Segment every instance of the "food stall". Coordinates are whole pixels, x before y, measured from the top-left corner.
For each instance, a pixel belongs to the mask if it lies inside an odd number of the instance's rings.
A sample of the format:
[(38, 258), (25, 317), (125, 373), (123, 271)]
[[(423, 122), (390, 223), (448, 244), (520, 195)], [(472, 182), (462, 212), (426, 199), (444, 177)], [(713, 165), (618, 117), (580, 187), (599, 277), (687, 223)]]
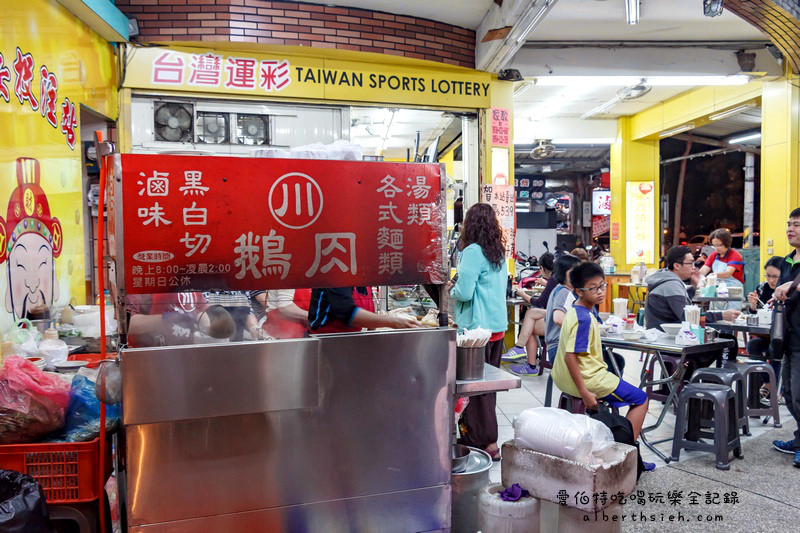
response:
[[(128, 531), (338, 530), (424, 531), (450, 528), (453, 395), (520, 386), (506, 379), (493, 389), (493, 373), (479, 384), (458, 384), (455, 378), (456, 330), (441, 328), (321, 335), (301, 339), (120, 349), (118, 358), (122, 379), (122, 429), (116, 450), (122, 514)], [(113, 273), (112, 288), (123, 335), (132, 300), (150, 294), (185, 294), (189, 291), (426, 284), (444, 284), (444, 173), (439, 165), (372, 162), (117, 154), (105, 158), (110, 269)], [(440, 298), (440, 324), (446, 324), (446, 298)]]

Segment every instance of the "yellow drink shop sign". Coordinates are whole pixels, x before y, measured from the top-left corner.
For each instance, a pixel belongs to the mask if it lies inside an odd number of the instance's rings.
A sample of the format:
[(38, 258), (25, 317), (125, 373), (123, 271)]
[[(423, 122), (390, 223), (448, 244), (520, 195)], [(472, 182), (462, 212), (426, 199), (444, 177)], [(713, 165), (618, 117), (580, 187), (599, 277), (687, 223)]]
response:
[(271, 57), (263, 55), (229, 51), (225, 53), (206, 50), (148, 48), (130, 50), (125, 83), (126, 87), (250, 96), (260, 96), (348, 101), (415, 104), (454, 107), (484, 108), (490, 106), (491, 77), (489, 73), (452, 68), (443, 69), (411, 68), (373, 63), (290, 56)]

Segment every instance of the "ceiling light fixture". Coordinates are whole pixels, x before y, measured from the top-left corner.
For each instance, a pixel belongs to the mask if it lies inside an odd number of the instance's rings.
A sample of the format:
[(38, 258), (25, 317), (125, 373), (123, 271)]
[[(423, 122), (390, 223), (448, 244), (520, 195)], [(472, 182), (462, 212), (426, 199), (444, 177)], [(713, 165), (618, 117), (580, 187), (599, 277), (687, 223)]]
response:
[(715, 17), (721, 15), (723, 11), (723, 0), (703, 0), (704, 15), (708, 17)]
[[(545, 17), (557, 0), (546, 0), (538, 2), (528, 2), (528, 10), (519, 17), (519, 24), (514, 24), (512, 29), (503, 41), (501, 46), (485, 61), (485, 66), (479, 65), (475, 66), (480, 70), (484, 70), (492, 72), (496, 72), (505, 67), (505, 66), (524, 43), (529, 33), (534, 30), (541, 20)], [(521, 27), (525, 29), (519, 31)]]
[(760, 139), (762, 134), (759, 132), (756, 132), (730, 138), (727, 142), (730, 144), (737, 144), (742, 143), (753, 140)]
[(612, 137), (600, 137), (596, 138), (555, 138), (550, 141), (556, 145), (609, 145), (614, 143), (616, 139)]
[(709, 117), (710, 120), (714, 121), (723, 119), (746, 111), (755, 107), (755, 104), (751, 103), (747, 103), (718, 113), (712, 114)]
[(695, 124), (691, 123), (689, 124), (685, 124), (663, 132), (659, 133), (659, 138), (664, 138), (672, 136), (695, 128)]
[(515, 87), (513, 93), (513, 98), (516, 99), (520, 97), (524, 93), (533, 85), (533, 81), (524, 81)]
[(584, 120), (595, 116), (607, 113), (608, 111), (623, 99), (618, 93), (617, 95), (612, 98), (608, 101), (600, 105), (581, 115), (580, 118)]
[(545, 1), (539, 10), (534, 16), (517, 39), (516, 40), (516, 44), (518, 45), (522, 44), (525, 40), (529, 32), (533, 30), (536, 26), (547, 13), (551, 4), (555, 3), (556, 0), (545, 0)]
[(639, 23), (640, 9), (639, 0), (626, 0), (626, 18), (627, 24), (631, 25), (635, 25)]
[(386, 129), (385, 134), (383, 137), (381, 145), (377, 155), (383, 155), (389, 138), (390, 138), (390, 132), (392, 124), (396, 115), (398, 111), (397, 109), (391, 109), (389, 113), (389, 118), (387, 123), (385, 117), (384, 121), (386, 124)]
[(751, 80), (751, 76), (743, 74), (725, 76), (653, 76), (649, 77), (641, 76), (549, 76), (536, 78), (536, 84), (542, 86), (629, 86), (641, 83), (651, 86), (718, 86), (741, 85), (746, 84)]
[(580, 119), (587, 119), (597, 115), (606, 113), (619, 102), (624, 101), (634, 100), (643, 96), (650, 92), (651, 88), (644, 84), (643, 81), (634, 85), (624, 87), (618, 91), (616, 95), (610, 100), (581, 115)]

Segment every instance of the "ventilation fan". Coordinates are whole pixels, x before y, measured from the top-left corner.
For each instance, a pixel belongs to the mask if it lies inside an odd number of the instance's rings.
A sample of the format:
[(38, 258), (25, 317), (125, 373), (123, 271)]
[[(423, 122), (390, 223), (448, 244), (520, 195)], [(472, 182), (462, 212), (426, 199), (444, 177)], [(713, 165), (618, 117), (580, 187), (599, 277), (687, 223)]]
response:
[(265, 145), (269, 143), (268, 134), (268, 118), (262, 115), (240, 114), (237, 118), (237, 137), (238, 143), (248, 145)]
[(155, 137), (157, 141), (176, 142), (192, 142), (192, 132), (193, 110), (191, 104), (171, 103), (159, 103), (155, 105), (154, 116), (154, 121)]
[(547, 158), (553, 156), (556, 152), (556, 147), (548, 140), (539, 140), (537, 146), (533, 148), (530, 154), (531, 158), (536, 159), (542, 159)]
[(200, 112), (198, 110), (196, 125), (196, 135), (198, 142), (209, 144), (224, 144), (229, 142), (228, 115), (222, 113)]

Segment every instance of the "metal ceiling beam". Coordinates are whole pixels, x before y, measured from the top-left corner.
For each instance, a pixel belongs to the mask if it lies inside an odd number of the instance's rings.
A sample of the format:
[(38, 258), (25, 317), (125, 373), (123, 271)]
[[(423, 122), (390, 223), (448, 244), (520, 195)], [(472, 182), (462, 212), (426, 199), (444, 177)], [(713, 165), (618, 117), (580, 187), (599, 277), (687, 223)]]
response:
[(701, 136), (689, 134), (680, 134), (672, 137), (674, 139), (685, 141), (691, 141), (697, 143), (720, 147), (748, 153), (752, 153), (760, 155), (761, 151), (760, 149), (748, 145), (738, 144), (730, 144), (722, 140)]
[[(724, 155), (733, 152), (744, 152), (741, 145), (730, 145), (730, 148), (721, 148), (713, 150), (668, 159), (661, 161), (661, 166), (685, 160), (690, 160), (701, 157), (706, 157), (718, 155)], [(751, 150), (746, 150), (752, 153), (758, 153), (760, 156), (760, 150), (753, 151)]]

